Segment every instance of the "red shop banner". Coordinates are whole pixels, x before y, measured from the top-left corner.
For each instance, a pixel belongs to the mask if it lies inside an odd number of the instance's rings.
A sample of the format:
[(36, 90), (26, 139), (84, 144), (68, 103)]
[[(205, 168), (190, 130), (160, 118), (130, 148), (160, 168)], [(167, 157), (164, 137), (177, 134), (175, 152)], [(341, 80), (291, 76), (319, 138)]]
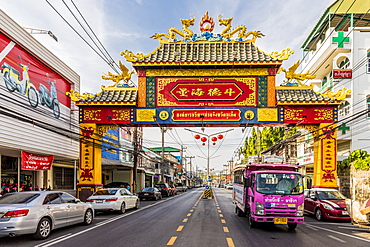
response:
[(85, 106), (80, 109), (80, 123), (88, 123), (111, 124), (113, 123), (118, 124), (123, 124), (130, 123), (130, 108), (125, 108), (117, 106), (113, 106), (113, 107), (108, 106), (96, 107)]
[(284, 123), (299, 123), (306, 124), (329, 123), (333, 123), (336, 118), (336, 112), (333, 106), (319, 106), (321, 107), (313, 106), (284, 106)]
[(50, 170), (52, 164), (54, 159), (54, 156), (42, 156), (34, 154), (29, 153), (24, 151), (21, 151), (21, 169), (24, 170), (30, 170), (37, 171), (46, 170)]

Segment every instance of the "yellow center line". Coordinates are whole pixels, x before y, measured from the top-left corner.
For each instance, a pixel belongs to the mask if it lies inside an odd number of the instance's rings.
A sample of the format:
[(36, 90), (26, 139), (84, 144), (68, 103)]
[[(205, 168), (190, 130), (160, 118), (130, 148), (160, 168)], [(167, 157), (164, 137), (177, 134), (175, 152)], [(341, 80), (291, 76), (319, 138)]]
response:
[(221, 219), (221, 223), (225, 223), (224, 224), (227, 222), (223, 219)]
[(182, 231), (182, 230), (184, 226), (182, 225), (178, 227), (176, 231)]
[(188, 218), (186, 218), (182, 221), (185, 222), (189, 221), (188, 220)]
[(193, 212), (195, 210), (190, 210), (190, 212)]
[(229, 232), (228, 227), (223, 227), (224, 232)]
[(219, 210), (217, 211), (220, 213), (223, 211)]
[(228, 246), (229, 247), (235, 247), (234, 243), (233, 242), (232, 238), (226, 238)]
[(173, 245), (177, 238), (178, 237), (170, 237), (172, 238), (168, 241), (167, 245)]
[(219, 214), (219, 217), (223, 217), (223, 214)]
[(191, 216), (191, 213), (188, 213), (187, 216)]

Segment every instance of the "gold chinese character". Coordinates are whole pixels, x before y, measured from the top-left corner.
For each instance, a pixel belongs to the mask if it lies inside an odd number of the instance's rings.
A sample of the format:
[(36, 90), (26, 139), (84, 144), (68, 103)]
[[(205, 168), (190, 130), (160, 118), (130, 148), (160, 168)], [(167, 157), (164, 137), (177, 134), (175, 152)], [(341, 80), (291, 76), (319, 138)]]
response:
[(196, 88), (198, 89), (192, 89), (191, 95), (201, 96), (205, 93), (204, 92), (201, 88)]
[(180, 96), (184, 97), (188, 97), (189, 90), (185, 88), (180, 88), (179, 91), (176, 92), (180, 94)]
[(215, 89), (209, 89), (208, 91), (208, 95), (211, 96), (221, 96), (222, 95), (221, 91), (217, 88), (213, 88)]
[(232, 96), (233, 92), (234, 93), (236, 92), (231, 89), (233, 88), (227, 88), (229, 89), (225, 90), (224, 94), (229, 94), (227, 95)]

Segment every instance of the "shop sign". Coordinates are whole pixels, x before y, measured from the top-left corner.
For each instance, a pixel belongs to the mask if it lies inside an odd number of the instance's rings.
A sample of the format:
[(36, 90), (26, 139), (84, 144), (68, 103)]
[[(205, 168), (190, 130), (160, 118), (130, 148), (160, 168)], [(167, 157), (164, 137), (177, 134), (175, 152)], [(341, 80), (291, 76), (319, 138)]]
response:
[(283, 161), (283, 157), (279, 156), (271, 155), (263, 155), (262, 158), (263, 158), (263, 162), (266, 163), (282, 163)]
[(23, 151), (21, 151), (21, 169), (24, 170), (32, 170), (37, 171), (46, 170), (50, 170), (52, 164), (54, 159), (54, 156), (42, 156), (30, 153)]
[(314, 155), (311, 151), (311, 153), (304, 155), (298, 158), (298, 161), (300, 165), (305, 165), (314, 163)]
[(157, 92), (156, 101), (157, 107), (168, 106), (213, 106), (217, 107), (224, 106), (250, 106), (255, 107), (257, 104), (257, 78), (253, 77), (218, 78), (216, 77), (184, 78), (170, 78), (158, 78), (156, 92)]
[(306, 174), (309, 174), (314, 173), (314, 168), (312, 167), (306, 167)]
[(181, 110), (173, 110), (173, 121), (195, 121), (199, 122), (201, 118), (204, 121), (239, 121), (241, 118), (241, 111), (237, 109), (215, 109), (211, 110), (205, 109), (185, 109)]
[(333, 78), (336, 79), (348, 79), (352, 78), (352, 70), (350, 69), (344, 70), (338, 69), (340, 70), (334, 69), (333, 72)]

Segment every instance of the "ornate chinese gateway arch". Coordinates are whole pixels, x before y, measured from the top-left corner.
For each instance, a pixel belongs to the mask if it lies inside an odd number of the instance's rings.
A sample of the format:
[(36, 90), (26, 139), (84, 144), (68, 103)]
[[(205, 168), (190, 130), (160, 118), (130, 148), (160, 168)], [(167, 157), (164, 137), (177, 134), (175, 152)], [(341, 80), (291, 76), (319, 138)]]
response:
[[(256, 46), (255, 41), (265, 35), (258, 31), (247, 32), (245, 26), (231, 27), (232, 18), (218, 17), (218, 24), (224, 28), (218, 35), (213, 33), (215, 22), (207, 13), (200, 20), (200, 34), (196, 34), (189, 28), (195, 24), (195, 17), (182, 21), (182, 31), (172, 27), (167, 33), (155, 33), (151, 38), (158, 39), (160, 44), (157, 49), (146, 55), (126, 50), (120, 54), (130, 61), (138, 74), (138, 87), (132, 87), (128, 85), (132, 73), (120, 63), (122, 74), (116, 75), (110, 73), (101, 77), (115, 82), (113, 86), (102, 87), (102, 91), (94, 95), (86, 94), (82, 95), (75, 91), (68, 93), (80, 108), (81, 139), (79, 197), (85, 198), (102, 185), (101, 164), (101, 148), (102, 136), (107, 130), (122, 126), (168, 126), (179, 127), (210, 126), (235, 126), (239, 127), (260, 126), (298, 126), (307, 129), (315, 136), (314, 185), (318, 187), (337, 187), (336, 159), (337, 155), (336, 134), (337, 108), (346, 94), (324, 95), (314, 92), (311, 86), (302, 85), (302, 80), (315, 78), (309, 73), (298, 75), (295, 71), (299, 65), (299, 61), (287, 70), (282, 68), (282, 61), (288, 59), (293, 51), (288, 48), (280, 52), (265, 53)], [(276, 86), (276, 73), (285, 72), (287, 80), (280, 86)]]

